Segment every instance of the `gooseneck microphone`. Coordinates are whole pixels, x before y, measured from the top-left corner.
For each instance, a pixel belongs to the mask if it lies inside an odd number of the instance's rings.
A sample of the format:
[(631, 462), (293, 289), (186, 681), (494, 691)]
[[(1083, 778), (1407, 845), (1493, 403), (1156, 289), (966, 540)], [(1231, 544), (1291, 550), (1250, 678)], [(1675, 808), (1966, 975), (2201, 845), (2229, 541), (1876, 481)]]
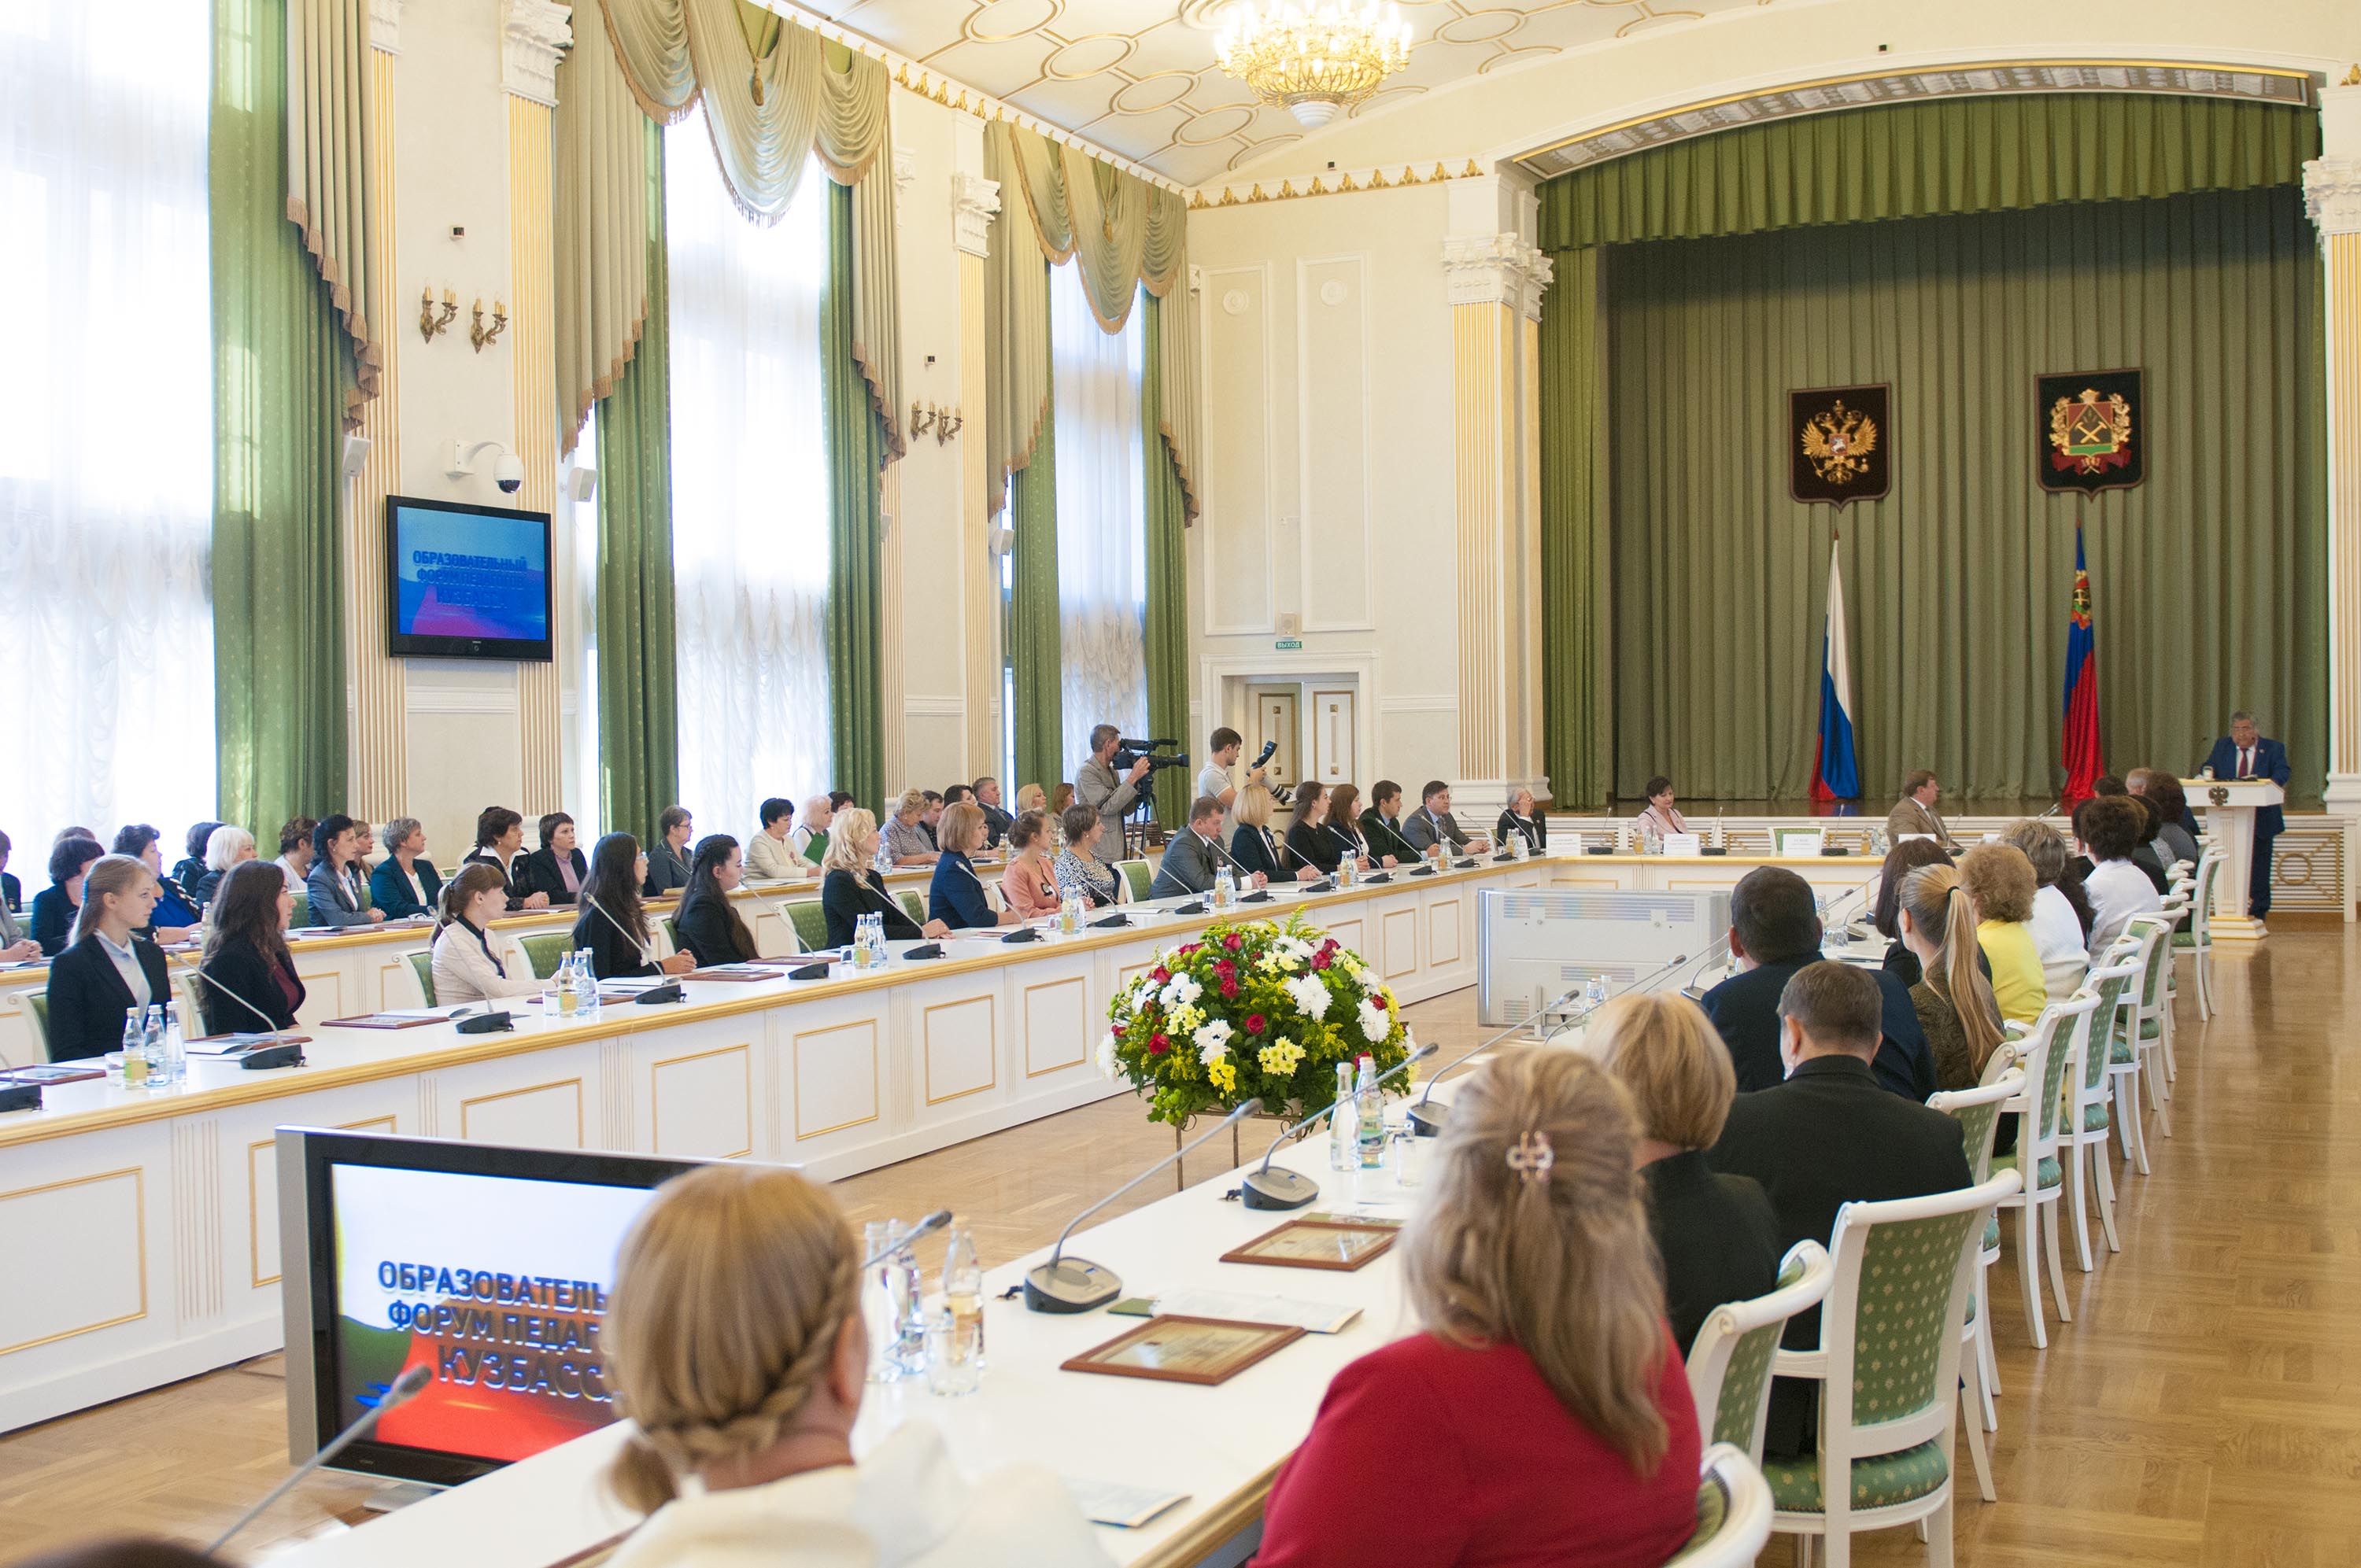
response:
[(250, 1047), (240, 1055), (241, 1067), (250, 1070), (262, 1070), (303, 1065), (303, 1054), (299, 1045), (286, 1041), (281, 1031), (272, 1019), (251, 1003), (220, 982), (199, 965), (192, 966), (189, 971), (220, 994), (229, 998), (263, 1023), (271, 1043), (267, 1047)]
[(864, 1271), (950, 1223), (953, 1214), (947, 1209), (941, 1209), (924, 1216), (907, 1231), (865, 1258), (860, 1267)]
[(1450, 1103), (1432, 1102), (1433, 1088), (1452, 1071), (1496, 1046), (1576, 994), (1582, 988), (1578, 985), (1566, 990), (1533, 1014), (1491, 1036), (1455, 1059), (1429, 1079), (1424, 1092), (1409, 1109), (1408, 1117), (1415, 1135), (1426, 1137), (1438, 1136), (1447, 1118)]
[(1077, 1313), (1090, 1310), (1115, 1298), (1122, 1287), (1115, 1272), (1091, 1261), (1062, 1256), (1063, 1246), (1078, 1224), (1119, 1197), (1263, 1107), (1260, 1099), (1250, 1099), (1199, 1137), (1151, 1165), (1130, 1180), (1077, 1214), (1061, 1232), (1048, 1261), (1027, 1271), (1024, 1284), (1025, 1303), (1032, 1310), (1057, 1313)]
[[(1267, 1210), (1290, 1210), (1302, 1207), (1316, 1197), (1321, 1188), (1310, 1178), (1288, 1168), (1272, 1169), (1269, 1162), (1280, 1144), (1310, 1128), (1323, 1115), (1335, 1111), (1349, 1100), (1356, 1105), (1362, 1091), (1356, 1086), (1354, 1091), (1334, 1100), (1283, 1131), (1272, 1141), (1258, 1167), (1242, 1180), (1239, 1196), (1246, 1208)], [(1374, 1080), (1373, 1089), (1440, 1050), (1438, 1044), (1426, 1043)]]
[(665, 977), (655, 957), (653, 942), (634, 936), (613, 916), (593, 898), (586, 887), (578, 892), (580, 902), (598, 914), (640, 953), (643, 965), (657, 970), (662, 983), (639, 993), (633, 1000), (641, 1005), (682, 1002), (686, 1000), (685, 992), (677, 981)]
[(409, 1401), (426, 1387), (433, 1376), (431, 1365), (421, 1363), (402, 1374), (373, 1407), (343, 1430), (331, 1442), (295, 1468), (258, 1502), (250, 1508), (204, 1550), (210, 1558), (297, 1483), (330, 1461), (352, 1442), (368, 1434), (386, 1413)]

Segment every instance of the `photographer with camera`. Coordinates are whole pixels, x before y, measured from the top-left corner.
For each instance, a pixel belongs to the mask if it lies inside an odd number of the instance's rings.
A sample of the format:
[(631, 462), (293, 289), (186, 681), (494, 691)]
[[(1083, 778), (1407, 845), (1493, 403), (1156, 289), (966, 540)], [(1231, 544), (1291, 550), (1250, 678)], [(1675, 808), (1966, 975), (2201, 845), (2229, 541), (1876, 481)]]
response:
[(1153, 771), (1186, 767), (1188, 756), (1162, 751), (1175, 743), (1168, 740), (1126, 740), (1115, 725), (1100, 724), (1091, 731), (1091, 758), (1081, 769), (1075, 784), (1075, 804), (1096, 810), (1111, 844), (1123, 845), (1124, 817), (1153, 802)]
[[(1234, 806), (1239, 786), (1232, 782), (1232, 773), (1242, 753), (1243, 738), (1235, 729), (1225, 726), (1212, 731), (1209, 762), (1198, 779), (1198, 795), (1217, 800), (1225, 818), (1215, 828), (1216, 836), (1225, 842), (1230, 826), (1225, 817)], [(1244, 782), (1246, 788), (1266, 784), (1267, 768), (1261, 761), (1247, 770)]]

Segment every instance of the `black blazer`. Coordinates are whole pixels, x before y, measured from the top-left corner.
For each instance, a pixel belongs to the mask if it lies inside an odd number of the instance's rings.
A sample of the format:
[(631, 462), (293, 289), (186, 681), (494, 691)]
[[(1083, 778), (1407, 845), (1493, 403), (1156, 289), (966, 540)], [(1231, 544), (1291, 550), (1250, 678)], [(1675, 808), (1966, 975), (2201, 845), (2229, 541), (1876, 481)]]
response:
[(1286, 849), (1296, 865), (1310, 863), (1325, 874), (1333, 875), (1339, 868), (1342, 859), (1342, 848), (1323, 825), (1316, 826), (1298, 821), (1289, 828), (1285, 841)]
[(1374, 807), (1362, 812), (1359, 821), (1371, 857), (1380, 861), (1390, 855), (1401, 865), (1412, 865), (1421, 858), (1419, 850), (1407, 840), (1395, 826), (1389, 824)]
[(1184, 828), (1166, 844), (1164, 854), (1148, 893), (1153, 899), (1204, 894), (1213, 887), (1218, 867), (1224, 863), (1213, 841), (1198, 834), (1193, 828)]
[[(1805, 1238), (1828, 1245), (1838, 1211), (1847, 1202), (1885, 1201), (1929, 1195), (1971, 1185), (1960, 1124), (1949, 1116), (1885, 1091), (1868, 1064), (1850, 1056), (1823, 1056), (1806, 1059), (1778, 1087), (1739, 1095), (1708, 1162), (1718, 1171), (1752, 1177), (1763, 1186), (1777, 1219), (1780, 1253)], [(1816, 1401), (1810, 1383), (1784, 1379), (1775, 1382), (1765, 1452), (1788, 1456), (1806, 1451), (1815, 1440)], [(1791, 1320), (1781, 1343), (1790, 1348), (1814, 1348), (1819, 1343), (1819, 1313), (1816, 1308)]]
[[(1763, 965), (1721, 981), (1706, 993), (1700, 1003), (1730, 1048), (1741, 1093), (1771, 1089), (1786, 1077), (1780, 1047), (1782, 1027), (1776, 1006), (1788, 979), (1816, 959)], [(1896, 1093), (1919, 1102), (1936, 1091), (1937, 1082), (1930, 1054), (1907, 989), (1888, 971), (1880, 974), (1883, 1036), (1875, 1065), (1876, 1079)]]
[(930, 918), (941, 920), (952, 929), (996, 927), (998, 920), (969, 857), (960, 852), (943, 852), (934, 866), (928, 907)]
[(504, 861), (489, 847), (478, 846), (463, 858), (462, 866), (479, 863), (492, 866), (502, 872), (506, 898), (506, 909), (511, 912), (522, 910), (525, 897), (533, 892), (525, 869), (528, 857), (522, 852), (511, 861)]
[(585, 905), (572, 931), (571, 941), (574, 949), (590, 948), (593, 974), (599, 979), (660, 976), (659, 967), (643, 957), (641, 948), (622, 933), (609, 915), (620, 920), (620, 912), (610, 909), (605, 914)]
[(420, 904), (396, 857), (390, 855), (370, 872), (369, 884), (372, 906), (383, 911), (389, 920), (419, 915), (435, 915), (443, 881), (434, 866), (423, 856), (414, 859), (413, 867), (426, 896), (426, 904)]
[(852, 942), (857, 917), (873, 913), (884, 915), (884, 931), (888, 940), (918, 940), (925, 933), (886, 888), (882, 878), (873, 871), (858, 874), (840, 868), (828, 871), (823, 879), (821, 898), (826, 922), (827, 946), (844, 947)]
[[(95, 933), (73, 943), (54, 959), (48, 981), (48, 1033), (51, 1060), (61, 1061), (99, 1057), (120, 1047), (133, 997)], [(168, 965), (161, 951), (151, 942), (136, 938), (131, 945), (150, 989), (150, 1005), (171, 1006)]]
[(985, 844), (987, 848), (998, 847), (1006, 838), (1014, 825), (1014, 817), (1003, 808), (976, 802), (984, 820), (986, 832)]
[(4, 903), (11, 911), (21, 910), (22, 906), (21, 883), (13, 873), (0, 872), (0, 903)]
[(642, 889), (643, 898), (662, 897), (688, 885), (690, 869), (683, 858), (659, 839), (646, 845), (650, 872)]
[(1520, 817), (1504, 808), (1497, 822), (1494, 838), (1496, 844), (1505, 845), (1509, 835), (1513, 832), (1524, 836), (1532, 853), (1539, 854), (1545, 850), (1547, 835), (1546, 817), (1537, 811), (1532, 817)]
[(1231, 855), (1245, 875), (1261, 872), (1271, 881), (1291, 880), (1292, 873), (1282, 870), (1276, 839), (1265, 829), (1240, 824), (1234, 833), (1230, 848)]
[(673, 920), (681, 948), (690, 952), (701, 968), (746, 961), (757, 957), (751, 932), (746, 933), (746, 951), (739, 950), (734, 934), (744, 929), (742, 921), (733, 920), (733, 913), (726, 895), (690, 895), (682, 902)]
[(1701, 1151), (1684, 1151), (1643, 1168), (1652, 1228), (1664, 1277), (1668, 1321), (1685, 1355), (1706, 1319), (1721, 1304), (1754, 1299), (1774, 1288), (1782, 1257), (1777, 1220), (1762, 1185), (1750, 1177), (1715, 1172)]
[[(185, 857), (172, 867), (170, 874), (171, 880), (192, 898), (195, 889), (202, 881), (207, 869), (201, 858)], [(14, 880), (0, 876), (0, 881)]]
[[(525, 858), (522, 870), (525, 893), (540, 892), (547, 894), (552, 905), (572, 905), (577, 896), (566, 888), (555, 852), (545, 847), (533, 852)], [(588, 881), (587, 858), (578, 848), (567, 854), (578, 885)]]
[(291, 970), (280, 971), (254, 944), (243, 940), (227, 942), (201, 966), (209, 983), (200, 982), (197, 988), (204, 1027), (207, 1034), (262, 1033), (261, 1020), (220, 992), (225, 989), (262, 1012), (279, 1030), (294, 1028), (296, 1009), (290, 1006), (276, 974), (284, 971), (294, 983), (297, 1008), (305, 997), (304, 986)]
[(71, 902), (62, 885), (53, 883), (35, 895), (30, 914), (28, 934), (39, 945), (44, 955), (54, 958), (63, 952), (71, 938), (71, 929), (79, 913), (79, 906)]

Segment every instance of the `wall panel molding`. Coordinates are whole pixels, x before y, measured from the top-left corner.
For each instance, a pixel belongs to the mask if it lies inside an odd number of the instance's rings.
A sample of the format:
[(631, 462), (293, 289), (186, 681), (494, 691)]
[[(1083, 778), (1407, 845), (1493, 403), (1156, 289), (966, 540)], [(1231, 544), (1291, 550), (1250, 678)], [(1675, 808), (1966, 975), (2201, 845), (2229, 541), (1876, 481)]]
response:
[[(1203, 593), (1191, 596), (1204, 604), (1202, 629), (1207, 635), (1270, 634), (1277, 624), (1276, 542), (1279, 522), (1275, 493), (1272, 413), (1275, 388), (1269, 314), (1272, 300), (1271, 264), (1261, 262), (1232, 268), (1207, 268), (1200, 323), (1208, 410), (1204, 429), (1209, 450), (1202, 534)], [(1209, 395), (1214, 386), (1226, 389), (1222, 400)]]
[[(1374, 632), (1376, 595), (1373, 561), (1377, 553), (1371, 509), (1373, 415), (1368, 311), (1368, 258), (1359, 253), (1300, 258), (1296, 264), (1295, 334), (1300, 590), (1303, 630), (1314, 632)], [(1357, 575), (1340, 585), (1339, 562), (1358, 562)]]
[[(511, 203), (511, 323), (502, 339), (483, 352), (509, 354), (515, 408), (516, 448), (526, 476), (516, 503), (522, 509), (555, 513), (558, 455), (554, 348), (554, 288), (551, 179), (551, 95), (544, 99), (511, 82), (508, 101)], [(519, 806), (529, 819), (563, 806), (558, 664), (555, 660), (520, 663), (517, 676), (521, 717), (519, 741), (523, 788)], [(510, 47), (514, 53), (519, 13), (555, 12), (555, 23), (544, 14), (533, 24), (528, 54), (538, 60), (539, 40), (553, 27), (567, 38), (563, 8), (539, 0), (511, 0)], [(547, 563), (555, 581), (556, 562)], [(552, 556), (558, 548), (553, 530)]]
[(400, 490), (399, 375), (405, 334), (396, 307), (396, 92), (399, 0), (376, 0), (366, 88), (373, 96), (377, 132), (368, 176), (374, 186), (378, 222), (370, 236), (370, 270), (379, 294), (369, 305), (372, 319), (387, 323), (379, 395), (363, 405), (360, 434), (371, 444), (360, 475), (346, 488), (344, 523), (344, 618), (349, 709), (347, 773), (350, 811), (380, 825), (404, 807), (406, 790), (407, 708), (405, 663), (387, 654), (381, 630), (388, 589), (386, 559), (379, 532), (386, 497)]

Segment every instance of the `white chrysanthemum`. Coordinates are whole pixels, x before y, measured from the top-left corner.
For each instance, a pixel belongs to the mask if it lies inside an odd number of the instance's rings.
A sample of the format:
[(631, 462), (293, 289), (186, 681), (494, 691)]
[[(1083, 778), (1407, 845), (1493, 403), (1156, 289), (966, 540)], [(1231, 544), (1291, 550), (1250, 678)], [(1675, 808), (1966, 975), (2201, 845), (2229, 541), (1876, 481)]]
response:
[(1364, 999), (1358, 1009), (1358, 1020), (1361, 1030), (1367, 1039), (1373, 1043), (1381, 1042), (1391, 1030), (1391, 1017), (1382, 1003), (1373, 999)]
[(1194, 1003), (1202, 992), (1202, 984), (1192, 976), (1184, 973), (1174, 975), (1163, 989), (1161, 999), (1166, 1010), (1175, 1010)]
[(1226, 1020), (1215, 1019), (1196, 1029), (1191, 1038), (1200, 1051), (1202, 1059), (1209, 1064), (1228, 1051), (1228, 1043), (1234, 1032), (1234, 1026)]
[(1316, 1020), (1323, 1018), (1329, 1010), (1332, 997), (1324, 982), (1314, 973), (1293, 977), (1286, 982), (1287, 989), (1299, 1010), (1308, 1017)]
[(1104, 1036), (1098, 1046), (1096, 1053), (1096, 1064), (1103, 1076), (1111, 1080), (1118, 1077), (1117, 1047), (1117, 1036), (1111, 1031)]

